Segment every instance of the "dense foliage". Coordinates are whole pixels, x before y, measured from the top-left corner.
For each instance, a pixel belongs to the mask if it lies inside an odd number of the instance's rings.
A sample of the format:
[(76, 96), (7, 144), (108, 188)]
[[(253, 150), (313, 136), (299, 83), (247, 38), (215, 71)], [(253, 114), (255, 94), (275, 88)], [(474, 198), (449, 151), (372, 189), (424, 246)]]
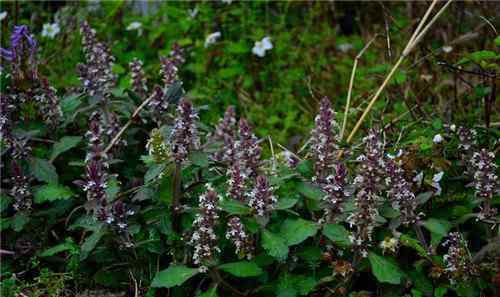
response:
[[(372, 38), (362, 38), (365, 29), (349, 23), (355, 20), (352, 7), (339, 5), (343, 14), (338, 27), (328, 22), (328, 11), (338, 11), (327, 3), (141, 3), (110, 2), (60, 6), (53, 23), (45, 23), (41, 36), (33, 33), (39, 20), (53, 13), (34, 4), (8, 5), (2, 21), (0, 129), (2, 149), (1, 214), (1, 296), (112, 296), (112, 291), (122, 296), (495, 296), (500, 288), (498, 152), (498, 120), (496, 95), (500, 37), (485, 34), (482, 46), (465, 47), (455, 55), (457, 41), (423, 43), (423, 52), (397, 73), (352, 142), (345, 141), (371, 93), (383, 81), (377, 75), (387, 73), (415, 23), (404, 13), (402, 5), (378, 6), (395, 25), (391, 30), (376, 20), (386, 38), (375, 39), (356, 75), (355, 96), (346, 116), (343, 109), (353, 58)], [(146, 8), (151, 11), (139, 16), (126, 10)], [(425, 12), (425, 7), (415, 6), (414, 13)], [(454, 12), (470, 8), (451, 5)], [(111, 20), (96, 24), (102, 15)], [(485, 18), (488, 31), (494, 24)], [(33, 20), (23, 19), (28, 11)]]

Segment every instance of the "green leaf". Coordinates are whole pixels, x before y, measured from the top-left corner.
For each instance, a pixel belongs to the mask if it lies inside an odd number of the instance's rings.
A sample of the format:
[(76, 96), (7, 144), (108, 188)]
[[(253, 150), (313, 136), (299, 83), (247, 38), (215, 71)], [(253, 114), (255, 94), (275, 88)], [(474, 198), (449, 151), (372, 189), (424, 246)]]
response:
[(0, 212), (2, 212), (7, 209), (10, 205), (12, 201), (12, 198), (8, 196), (1, 194), (0, 195)]
[(300, 182), (297, 187), (297, 190), (303, 195), (308, 198), (315, 200), (321, 200), (324, 196), (325, 194), (317, 187), (307, 182)]
[(18, 212), (13, 218), (11, 225), (13, 230), (17, 232), (18, 232), (22, 231), (25, 225), (29, 222), (30, 218), (29, 216), (21, 212)]
[(193, 164), (199, 167), (204, 168), (208, 167), (209, 165), (209, 154), (204, 152), (198, 151), (193, 151), (190, 155), (190, 159)]
[(298, 201), (298, 199), (290, 198), (283, 198), (279, 199), (275, 209), (282, 210), (292, 208)]
[(144, 177), (145, 184), (146, 183), (148, 183), (159, 176), (165, 169), (166, 168), (166, 164), (154, 164), (149, 168)]
[(186, 281), (190, 278), (199, 273), (199, 269), (195, 268), (190, 268), (183, 265), (173, 265), (168, 268), (164, 270), (157, 273), (153, 280), (151, 284), (152, 287), (160, 287), (169, 288), (183, 284)]
[(200, 294), (196, 297), (219, 297), (219, 295), (217, 293), (217, 286), (215, 286), (211, 288), (207, 290), (207, 291)]
[(49, 257), (64, 251), (73, 250), (74, 250), (78, 247), (77, 246), (71, 239), (63, 243), (59, 244), (44, 251), (38, 256), (43, 257)]
[(31, 169), (34, 175), (39, 181), (43, 181), (50, 184), (57, 184), (58, 182), (58, 175), (54, 166), (46, 160), (37, 158), (32, 158), (30, 162)]
[(252, 262), (244, 261), (239, 261), (241, 262), (236, 262), (223, 264), (218, 267), (218, 268), (235, 276), (240, 277), (254, 277), (262, 274), (264, 272), (263, 271), (256, 263)]
[(313, 277), (302, 275), (293, 275), (288, 273), (284, 273), (280, 278), (276, 289), (278, 296), (293, 296), (302, 295), (304, 296), (308, 294), (316, 287), (317, 281)]
[(219, 204), (221, 209), (229, 213), (230, 214), (243, 215), (248, 214), (252, 211), (249, 207), (242, 203), (238, 201), (231, 199), (223, 199)]
[(81, 250), (80, 259), (82, 261), (86, 259), (94, 249), (104, 234), (105, 233), (102, 229), (93, 233), (87, 238), (86, 239), (81, 246)]
[(443, 237), (447, 236), (447, 235), (452, 226), (451, 223), (445, 220), (431, 218), (424, 222), (423, 226), (428, 230), (431, 232), (431, 244), (435, 246), (436, 245), (440, 243)]
[(56, 159), (59, 155), (68, 150), (72, 148), (77, 146), (81, 141), (83, 137), (77, 136), (65, 136), (53, 145), (50, 160), (52, 160)]
[(494, 40), (495, 45), (500, 47), (500, 36), (497, 36)]
[(41, 186), (37, 189), (34, 195), (34, 202), (40, 204), (48, 201), (63, 200), (68, 199), (73, 196), (73, 192), (67, 187), (55, 184), (50, 184)]
[(308, 238), (315, 235), (319, 227), (316, 223), (298, 218), (300, 219), (286, 219), (281, 228), (281, 236), (286, 239), (287, 243), (289, 246), (298, 244), (302, 242)]
[(484, 60), (488, 60), (495, 59), (497, 58), (497, 54), (493, 51), (485, 50), (480, 50), (482, 51), (477, 51), (472, 53), (469, 55), (470, 59), (478, 63)]
[(374, 274), (378, 281), (393, 284), (400, 284), (401, 279), (404, 275), (398, 266), (397, 263), (390, 258), (383, 256), (378, 255), (373, 252), (369, 252), (368, 257), (372, 269), (372, 273)]
[(327, 224), (323, 229), (323, 234), (333, 242), (339, 246), (343, 247), (347, 247), (351, 245), (351, 242), (349, 238), (350, 234), (345, 228), (344, 226), (337, 224)]
[(279, 235), (270, 232), (265, 229), (262, 234), (262, 246), (266, 251), (270, 255), (279, 260), (286, 260), (289, 251), (286, 239), (285, 239)]

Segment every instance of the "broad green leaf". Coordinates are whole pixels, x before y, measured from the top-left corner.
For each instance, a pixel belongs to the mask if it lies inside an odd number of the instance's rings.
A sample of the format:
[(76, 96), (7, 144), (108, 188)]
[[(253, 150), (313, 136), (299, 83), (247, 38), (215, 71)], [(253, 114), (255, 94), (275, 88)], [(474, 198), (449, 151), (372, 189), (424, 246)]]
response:
[(165, 170), (166, 166), (166, 164), (154, 164), (149, 168), (144, 177), (145, 184), (146, 183), (148, 183), (156, 178)]
[(199, 268), (190, 268), (183, 265), (173, 265), (168, 268), (157, 273), (153, 280), (151, 284), (152, 287), (160, 287), (169, 288), (183, 284), (185, 281), (199, 273)]
[(80, 259), (82, 261), (86, 259), (94, 249), (104, 234), (105, 232), (101, 229), (93, 233), (87, 238), (85, 240), (81, 246), (81, 250)]
[(494, 40), (495, 45), (500, 47), (500, 36), (497, 36)]
[(18, 232), (22, 231), (25, 225), (29, 222), (30, 218), (29, 216), (24, 213), (20, 212), (18, 212), (13, 218), (12, 222), (11, 223), (12, 229), (17, 232)]
[(52, 160), (56, 159), (59, 155), (68, 150), (74, 147), (75, 147), (81, 142), (82, 138), (81, 136), (65, 136), (53, 145), (50, 160)]
[(34, 175), (39, 181), (43, 181), (50, 184), (57, 184), (58, 182), (58, 176), (55, 167), (50, 163), (46, 160), (37, 158), (32, 158), (30, 162), (31, 169)]
[(208, 167), (209, 165), (209, 154), (204, 152), (199, 151), (195, 151), (190, 154), (190, 159), (193, 164), (199, 167), (204, 168)]
[(223, 199), (220, 203), (220, 208), (230, 214), (233, 214), (242, 215), (248, 214), (252, 211), (249, 207), (242, 203), (232, 199)]
[(74, 250), (78, 247), (77, 246), (72, 240), (68, 240), (68, 241), (62, 243), (48, 249), (47, 249), (40, 254), (39, 256), (42, 257), (49, 257), (64, 251), (73, 250)]
[(316, 223), (298, 218), (300, 219), (288, 219), (282, 224), (280, 235), (285, 238), (289, 246), (298, 244), (302, 242), (308, 238), (315, 235), (319, 227)]
[(73, 196), (73, 192), (67, 187), (55, 184), (50, 184), (41, 186), (37, 189), (34, 195), (34, 202), (40, 204), (49, 201), (61, 200), (68, 199)]
[(349, 238), (350, 234), (345, 228), (344, 226), (337, 224), (327, 224), (323, 229), (323, 234), (333, 242), (339, 246), (343, 247), (347, 247), (351, 245), (351, 242)]
[(303, 195), (308, 198), (315, 200), (321, 200), (324, 196), (325, 194), (317, 187), (307, 182), (300, 182), (297, 187), (297, 190)]
[(451, 223), (445, 220), (431, 218), (424, 222), (423, 226), (428, 230), (431, 232), (431, 244), (435, 246), (436, 245), (440, 243), (443, 237), (447, 236), (447, 235), (452, 226)]
[(298, 201), (298, 199), (290, 198), (283, 198), (279, 199), (275, 209), (282, 210), (292, 208)]
[(218, 268), (235, 276), (240, 277), (254, 277), (262, 274), (263, 273), (262, 269), (255, 263), (253, 262), (243, 261), (239, 261), (241, 262), (236, 262), (223, 264), (219, 266), (218, 267)]
[(299, 295), (304, 296), (308, 294), (313, 290), (317, 283), (317, 282), (313, 277), (304, 275), (293, 275), (288, 273), (284, 273), (280, 278), (278, 284), (276, 288), (276, 292), (278, 296), (297, 296)]
[(393, 284), (400, 284), (401, 280), (404, 275), (398, 266), (397, 263), (390, 258), (383, 256), (381, 256), (373, 252), (369, 252), (368, 257), (372, 269), (372, 273), (374, 274), (378, 281)]
[(0, 195), (0, 211), (3, 211), (7, 209), (10, 205), (12, 201), (12, 198), (8, 196), (1, 194)]
[(262, 234), (262, 246), (266, 251), (270, 255), (279, 260), (286, 260), (289, 251), (286, 239), (280, 236), (281, 235), (274, 234), (266, 230), (264, 230)]

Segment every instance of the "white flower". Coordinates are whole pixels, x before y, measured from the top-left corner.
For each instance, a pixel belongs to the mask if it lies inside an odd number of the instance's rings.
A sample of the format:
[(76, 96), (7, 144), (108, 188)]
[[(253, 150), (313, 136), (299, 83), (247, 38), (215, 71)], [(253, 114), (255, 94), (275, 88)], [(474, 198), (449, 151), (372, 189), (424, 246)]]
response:
[(7, 16), (7, 12), (5, 11), (1, 12), (0, 13), (0, 21), (3, 21)]
[(141, 36), (143, 31), (142, 27), (142, 23), (140, 22), (134, 21), (129, 24), (126, 29), (128, 31), (137, 31), (139, 36)]
[(445, 173), (441, 171), (433, 176), (432, 181), (432, 187), (436, 190), (435, 195), (438, 196), (441, 194), (442, 190), (442, 189), (439, 183), (442, 178), (444, 174)]
[(193, 19), (197, 16), (198, 12), (198, 8), (196, 7), (192, 9), (188, 9), (188, 14), (191, 19)]
[(219, 38), (221, 37), (221, 33), (218, 31), (216, 32), (212, 33), (207, 36), (205, 42), (204, 47), (205, 45), (205, 49), (206, 48), (212, 44), (216, 43)]
[(422, 171), (416, 175), (413, 179), (413, 180), (419, 187), (422, 183), (423, 179), (423, 171)]
[(451, 46), (443, 46), (442, 49), (444, 53), (450, 53), (453, 49), (453, 47)]
[(456, 126), (457, 125), (454, 124), (450, 125), (450, 130), (453, 132), (457, 131), (456, 130)]
[(52, 39), (60, 32), (60, 28), (58, 23), (54, 23), (50, 24), (51, 23), (47, 23), (43, 25), (42, 36), (45, 37)]
[(233, 0), (221, 0), (221, 2), (227, 4), (227, 5), (231, 4)]
[(396, 153), (395, 155), (388, 153), (386, 154), (389, 159), (393, 159), (398, 158), (403, 154), (403, 152), (400, 148)]
[(256, 41), (254, 46), (252, 49), (252, 53), (260, 57), (264, 57), (267, 50), (269, 50), (273, 48), (273, 46), (271, 40), (269, 36), (265, 36), (261, 41)]
[(337, 49), (342, 52), (345, 53), (354, 48), (353, 44), (347, 43), (342, 43), (344, 44), (339, 44), (337, 45)]
[(440, 134), (436, 134), (433, 138), (433, 142), (437, 144), (442, 142), (444, 139)]

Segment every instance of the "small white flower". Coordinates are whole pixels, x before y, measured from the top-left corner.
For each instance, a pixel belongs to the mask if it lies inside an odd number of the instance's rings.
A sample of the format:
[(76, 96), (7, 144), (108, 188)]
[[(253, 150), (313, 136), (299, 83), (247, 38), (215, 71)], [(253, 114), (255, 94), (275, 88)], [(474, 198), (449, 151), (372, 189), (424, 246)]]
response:
[(442, 49), (444, 53), (450, 53), (453, 49), (453, 47), (451, 46), (443, 46)]
[(353, 44), (347, 43), (337, 44), (337, 49), (342, 52), (345, 53), (354, 48)]
[(217, 42), (217, 40), (221, 37), (221, 33), (218, 31), (210, 34), (206, 37), (204, 47), (206, 48), (211, 45)]
[(450, 125), (450, 130), (453, 132), (457, 131), (456, 130), (456, 126), (457, 125), (454, 124)]
[(443, 142), (444, 138), (440, 135), (442, 134), (436, 134), (433, 138), (433, 142), (437, 144)]
[(7, 17), (7, 13), (6, 11), (2, 11), (1, 13), (0, 11), (0, 21), (2, 21)]
[(43, 25), (42, 36), (45, 37), (52, 39), (60, 32), (60, 28), (58, 23), (54, 23), (50, 24), (51, 23), (47, 23)]
[(423, 179), (423, 171), (422, 171), (416, 175), (413, 179), (414, 182), (419, 186), (421, 186)]
[(273, 48), (272, 41), (271, 43), (271, 39), (269, 36), (265, 36), (261, 41), (256, 41), (253, 48), (252, 49), (252, 53), (260, 57), (264, 57), (267, 50), (269, 50)]
[(432, 186), (436, 191), (435, 190), (435, 195), (438, 196), (441, 194), (442, 190), (442, 189), (439, 183), (442, 178), (444, 174), (445, 173), (441, 171), (433, 176), (432, 181)]
[(394, 159), (400, 157), (403, 153), (403, 152), (400, 148), (396, 153), (395, 155), (388, 153), (387, 152), (387, 157), (390, 159)]
[(141, 36), (143, 31), (142, 27), (142, 23), (140, 22), (134, 21), (129, 24), (126, 29), (128, 31), (137, 31), (139, 36)]
[(198, 8), (196, 7), (192, 9), (188, 9), (188, 14), (191, 19), (193, 19), (197, 16), (198, 12)]

